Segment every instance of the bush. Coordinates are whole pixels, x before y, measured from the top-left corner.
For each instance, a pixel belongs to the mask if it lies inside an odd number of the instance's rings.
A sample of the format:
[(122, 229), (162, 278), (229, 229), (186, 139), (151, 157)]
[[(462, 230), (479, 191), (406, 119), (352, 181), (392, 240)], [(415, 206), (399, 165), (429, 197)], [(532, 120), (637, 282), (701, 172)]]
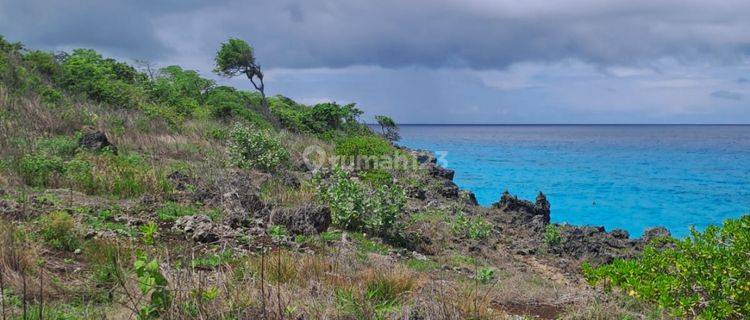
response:
[(61, 211), (55, 211), (41, 218), (40, 223), (41, 225), (40, 234), (45, 242), (52, 247), (58, 250), (68, 251), (72, 252), (79, 248), (80, 243), (78, 231), (75, 228), (75, 222), (69, 214)]
[(398, 217), (403, 212), (406, 201), (405, 191), (398, 186), (381, 186), (373, 190), (349, 178), (346, 173), (337, 168), (333, 173), (332, 180), (328, 186), (324, 186), (320, 193), (323, 201), (327, 203), (331, 210), (332, 223), (337, 226), (348, 230), (373, 232), (379, 234), (384, 234), (394, 231), (394, 227)]
[(689, 237), (679, 240), (666, 240), (674, 245), (661, 249), (649, 244), (641, 258), (630, 260), (617, 260), (611, 264), (593, 268), (587, 264), (583, 266), (584, 274), (591, 284), (603, 283), (608, 290), (613, 286), (618, 287), (632, 296), (658, 304), (679, 318), (696, 316), (702, 319), (742, 319), (750, 316), (750, 260), (748, 256), (750, 249), (750, 214), (737, 219), (725, 220), (723, 227), (710, 226), (703, 232), (698, 232), (693, 228)]
[(196, 215), (197, 211), (194, 207), (187, 205), (183, 205), (176, 203), (172, 202), (168, 202), (161, 208), (156, 211), (159, 220), (164, 221), (176, 221), (179, 217)]
[(150, 87), (149, 94), (152, 100), (158, 103), (166, 105), (174, 109), (177, 113), (188, 116), (194, 113), (200, 106), (204, 99), (204, 95), (213, 87), (214, 81), (202, 78), (196, 71), (188, 70), (184, 70), (178, 66), (168, 66), (160, 70), (159, 77), (152, 82)]
[(280, 141), (267, 130), (253, 130), (241, 124), (236, 124), (230, 133), (231, 143), (229, 150), (231, 159), (234, 164), (242, 168), (252, 168), (267, 171), (273, 171), (285, 163), (289, 158), (289, 153), (283, 146)]
[(94, 50), (86, 49), (77, 49), (62, 62), (62, 73), (58, 78), (61, 85), (71, 91), (83, 93), (92, 99), (117, 106), (130, 107), (136, 106), (142, 95), (142, 89), (135, 84), (145, 82), (145, 75), (139, 73), (132, 67), (124, 63), (118, 62), (112, 59), (105, 59)]
[(488, 237), (493, 227), (491, 224), (480, 217), (467, 217), (464, 213), (459, 213), (451, 224), (451, 228), (456, 235), (465, 237), (476, 240), (481, 240)]
[(210, 115), (216, 118), (225, 119), (233, 117), (239, 117), (251, 124), (256, 128), (267, 129), (272, 128), (271, 124), (255, 108), (260, 105), (260, 98), (258, 94), (241, 91), (235, 89), (231, 87), (219, 86), (208, 91), (206, 95), (205, 104), (207, 107)]
[(366, 136), (355, 136), (343, 138), (336, 142), (335, 151), (337, 155), (348, 156), (379, 156), (392, 154), (396, 151), (391, 144), (381, 138), (374, 135), (368, 135)]
[(53, 185), (55, 178), (61, 174), (63, 169), (63, 161), (60, 157), (41, 154), (29, 154), (22, 157), (19, 162), (18, 171), (25, 183), (30, 186), (35, 187), (50, 187)]
[(554, 246), (559, 245), (562, 241), (558, 226), (557, 226), (553, 224), (548, 224), (545, 229), (544, 236), (545, 242), (550, 246)]

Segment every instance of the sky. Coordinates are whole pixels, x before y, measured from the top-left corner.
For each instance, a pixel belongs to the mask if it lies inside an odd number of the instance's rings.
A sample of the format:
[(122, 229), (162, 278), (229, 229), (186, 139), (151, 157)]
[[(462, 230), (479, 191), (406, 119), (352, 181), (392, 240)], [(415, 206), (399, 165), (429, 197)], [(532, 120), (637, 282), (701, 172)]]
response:
[(53, 51), (92, 47), (106, 55), (126, 60), (144, 59), (161, 66), (177, 64), (225, 84), (249, 90), (250, 85), (245, 78), (225, 79), (212, 74), (214, 55), (221, 42), (233, 36), (250, 42), (265, 73), (268, 93), (281, 94), (307, 104), (329, 101), (356, 103), (366, 113), (365, 121), (380, 113), (405, 123), (750, 123), (750, 1), (638, 0), (620, 1), (598, 0), (541, 1), (479, 0), (348, 0), (198, 1), (194, 0), (144, 1), (70, 0), (66, 1), (0, 0), (0, 35), (33, 48)]

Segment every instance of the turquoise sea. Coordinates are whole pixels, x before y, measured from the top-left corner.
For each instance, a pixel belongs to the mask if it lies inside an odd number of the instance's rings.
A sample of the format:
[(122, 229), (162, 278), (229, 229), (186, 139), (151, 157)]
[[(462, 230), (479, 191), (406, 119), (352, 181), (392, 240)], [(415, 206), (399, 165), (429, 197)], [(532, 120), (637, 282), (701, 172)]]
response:
[(547, 194), (552, 206), (552, 221), (580, 225), (603, 225), (609, 230), (616, 228), (628, 230), (632, 237), (639, 237), (647, 227), (663, 225), (676, 236), (687, 236), (691, 224), (700, 230), (709, 224), (720, 224), (724, 219), (750, 213), (750, 126), (714, 125), (402, 125), (401, 130), (402, 139), (399, 143), (409, 147), (446, 153), (443, 165), (456, 171), (455, 181), (460, 187), (474, 191), (481, 205), (487, 206), (496, 201), (505, 189), (522, 198), (533, 199), (540, 190)]

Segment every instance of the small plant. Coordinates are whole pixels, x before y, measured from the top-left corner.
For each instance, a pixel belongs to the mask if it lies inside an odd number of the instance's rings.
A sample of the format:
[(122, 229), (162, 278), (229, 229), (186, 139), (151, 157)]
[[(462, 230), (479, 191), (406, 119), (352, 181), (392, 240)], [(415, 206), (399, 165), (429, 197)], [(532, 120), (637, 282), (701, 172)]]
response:
[(147, 305), (140, 307), (138, 315), (138, 319), (157, 319), (170, 307), (172, 299), (171, 295), (167, 287), (168, 283), (167, 280), (161, 272), (159, 264), (156, 259), (149, 260), (145, 254), (139, 253), (134, 263), (134, 267), (138, 278), (139, 287), (143, 295), (149, 297), (149, 301)]
[(179, 217), (196, 215), (195, 214), (199, 212), (193, 207), (189, 205), (183, 205), (173, 202), (168, 202), (161, 208), (156, 211), (159, 220), (171, 222), (176, 221)]
[(476, 272), (475, 276), (479, 282), (483, 284), (487, 284), (491, 282), (495, 279), (496, 275), (496, 269), (492, 268), (481, 268), (476, 271)]
[(80, 247), (80, 238), (78, 232), (75, 227), (75, 222), (71, 216), (67, 213), (62, 211), (56, 211), (49, 214), (41, 219), (41, 227), (40, 234), (47, 244), (58, 250), (69, 251), (74, 251)]
[(264, 130), (253, 130), (241, 124), (236, 124), (230, 133), (230, 156), (233, 163), (242, 168), (252, 168), (267, 171), (273, 171), (286, 162), (289, 158), (289, 154), (279, 140), (279, 139), (273, 136), (270, 131)]
[(284, 226), (280, 225), (272, 225), (268, 230), (268, 234), (273, 238), (278, 240), (288, 236), (288, 232)]
[(148, 245), (154, 245), (155, 243), (156, 236), (158, 231), (158, 226), (155, 222), (151, 221), (149, 223), (145, 224), (140, 227), (140, 230), (142, 234), (142, 238), (141, 238), (143, 242), (144, 243)]
[(545, 229), (544, 235), (544, 239), (548, 246), (556, 246), (562, 243), (562, 238), (560, 234), (559, 227), (556, 225), (552, 224), (548, 224)]
[(475, 240), (481, 240), (488, 237), (492, 230), (493, 225), (480, 217), (468, 217), (463, 213), (459, 213), (451, 224), (451, 228), (456, 235), (466, 237)]

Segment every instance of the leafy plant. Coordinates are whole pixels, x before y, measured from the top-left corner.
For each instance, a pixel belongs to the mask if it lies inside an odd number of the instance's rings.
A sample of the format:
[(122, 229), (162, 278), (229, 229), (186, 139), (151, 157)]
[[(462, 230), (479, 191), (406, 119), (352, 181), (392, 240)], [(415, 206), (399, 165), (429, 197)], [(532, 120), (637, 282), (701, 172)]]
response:
[(406, 200), (405, 191), (397, 186), (381, 186), (376, 189), (372, 190), (358, 182), (349, 178), (343, 170), (335, 169), (329, 184), (322, 187), (320, 195), (331, 209), (331, 215), (333, 224), (345, 229), (366, 231), (381, 234), (391, 231), (398, 217), (403, 211)]
[(150, 222), (145, 224), (140, 227), (140, 230), (142, 234), (142, 238), (141, 238), (143, 242), (144, 243), (148, 245), (154, 245), (157, 232), (158, 232), (158, 226), (155, 222), (151, 221)]
[(67, 213), (63, 211), (54, 211), (45, 216), (40, 220), (41, 226), (40, 234), (45, 241), (51, 246), (56, 249), (66, 251), (74, 251), (80, 247), (80, 236), (76, 228), (74, 219)]
[(560, 234), (559, 227), (556, 225), (552, 224), (548, 224), (545, 228), (544, 237), (546, 243), (550, 246), (554, 246), (558, 245), (562, 242), (562, 238)]
[(483, 284), (487, 284), (493, 281), (495, 278), (496, 269), (492, 268), (481, 268), (476, 271), (476, 272), (475, 276), (479, 282)]
[(264, 130), (253, 130), (241, 124), (237, 124), (232, 130), (230, 134), (231, 139), (230, 154), (233, 163), (238, 166), (244, 168), (252, 168), (267, 171), (273, 171), (286, 162), (289, 158), (289, 154), (278, 139), (268, 131)]
[(584, 274), (591, 284), (603, 283), (606, 290), (616, 286), (632, 296), (658, 304), (679, 318), (696, 316), (701, 319), (742, 319), (750, 315), (750, 260), (748, 256), (750, 249), (750, 214), (737, 219), (727, 219), (722, 227), (710, 226), (700, 233), (693, 228), (688, 238), (667, 240), (667, 247), (647, 246), (641, 258), (629, 260), (617, 260), (610, 264), (594, 268), (587, 264), (583, 265)]
[(473, 217), (468, 217), (463, 213), (459, 213), (451, 224), (451, 229), (453, 230), (454, 234), (476, 240), (481, 240), (487, 238), (491, 231), (493, 226), (483, 218), (477, 216)]
[(288, 232), (284, 226), (280, 225), (273, 225), (268, 229), (268, 233), (272, 238), (277, 239), (281, 239), (287, 236)]
[(155, 259), (148, 260), (148, 257), (144, 253), (139, 253), (134, 263), (134, 268), (136, 272), (141, 293), (149, 298), (148, 304), (139, 308), (138, 319), (157, 319), (170, 307), (172, 299), (171, 294), (168, 289), (168, 284), (167, 280), (161, 272), (158, 261)]
[(195, 215), (198, 211), (193, 207), (189, 205), (183, 205), (173, 202), (167, 202), (165, 205), (157, 210), (156, 213), (160, 221), (176, 221), (179, 217)]

